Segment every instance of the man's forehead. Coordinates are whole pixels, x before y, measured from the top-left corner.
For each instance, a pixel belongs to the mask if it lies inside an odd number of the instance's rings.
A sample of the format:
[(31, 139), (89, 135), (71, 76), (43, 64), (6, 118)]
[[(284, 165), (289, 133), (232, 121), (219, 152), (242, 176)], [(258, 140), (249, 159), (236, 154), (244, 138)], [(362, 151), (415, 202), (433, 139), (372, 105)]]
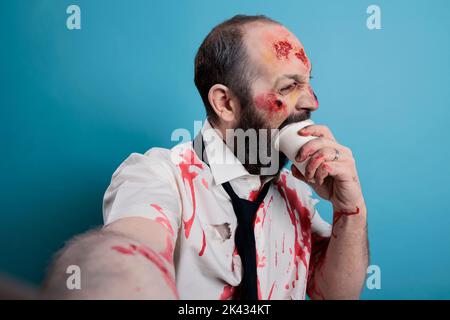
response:
[(310, 64), (305, 52), (303, 46), (296, 36), (283, 26), (270, 23), (256, 23), (250, 25), (246, 28), (244, 40), (250, 57), (253, 61), (265, 69), (277, 68), (278, 69), (291, 68), (297, 65), (302, 65), (306, 71), (310, 69)]

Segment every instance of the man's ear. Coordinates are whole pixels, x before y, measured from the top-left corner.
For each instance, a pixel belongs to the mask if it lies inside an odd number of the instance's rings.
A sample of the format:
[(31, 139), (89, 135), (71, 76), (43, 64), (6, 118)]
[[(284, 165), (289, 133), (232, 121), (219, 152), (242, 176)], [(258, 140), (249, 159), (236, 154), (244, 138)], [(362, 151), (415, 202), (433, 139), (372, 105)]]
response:
[(231, 91), (227, 86), (220, 84), (214, 84), (210, 89), (208, 95), (208, 99), (210, 104), (220, 120), (230, 123), (237, 121), (240, 108), (239, 100), (233, 95)]

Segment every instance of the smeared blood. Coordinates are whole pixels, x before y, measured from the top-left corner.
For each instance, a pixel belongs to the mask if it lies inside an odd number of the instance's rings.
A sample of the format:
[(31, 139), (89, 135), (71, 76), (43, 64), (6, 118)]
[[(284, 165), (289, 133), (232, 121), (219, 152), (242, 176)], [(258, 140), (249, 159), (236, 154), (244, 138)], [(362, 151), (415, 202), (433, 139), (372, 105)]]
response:
[(256, 250), (256, 255), (257, 267), (260, 268), (265, 267), (266, 260), (266, 256), (262, 255), (262, 256), (259, 255), (257, 251)]
[(222, 293), (219, 298), (219, 300), (228, 300), (233, 296), (235, 289), (236, 288), (230, 285), (225, 285)]
[(173, 264), (173, 250), (174, 252), (172, 240), (170, 236), (167, 236), (166, 239), (166, 247), (164, 251), (160, 252), (161, 256), (165, 258), (172, 266)]
[(293, 48), (292, 44), (285, 40), (286, 41), (279, 41), (273, 45), (278, 59), (288, 59), (289, 52), (293, 49)]
[(127, 248), (120, 246), (114, 246), (110, 248), (120, 253), (124, 254), (128, 254), (132, 255), (134, 254), (134, 250), (132, 249)]
[(354, 212), (349, 212), (335, 211), (333, 215), (333, 223), (332, 234), (335, 239), (337, 237), (334, 232), (335, 227), (337, 222), (343, 217), (341, 216), (348, 216), (355, 215), (359, 214), (360, 210), (359, 207), (356, 207), (356, 211)]
[(158, 205), (153, 203), (149, 205), (158, 211), (162, 214), (163, 214), (163, 209)]
[(254, 201), (256, 200), (260, 190), (260, 188), (250, 191), (248, 198), (249, 201)]
[(164, 279), (178, 299), (179, 299), (178, 293), (176, 287), (174, 278), (170, 272), (165, 266), (163, 261), (158, 254), (151, 249), (142, 245), (136, 249), (139, 253), (157, 266), (163, 274)]
[[(264, 206), (263, 209), (263, 216), (261, 226), (262, 227), (264, 226), (264, 222), (267, 214), (268, 209), (270, 205), (273, 200), (273, 195), (272, 195), (267, 204), (267, 206)], [(263, 202), (262, 203), (263, 205)]]
[[(303, 206), (299, 198), (296, 190), (287, 186), (286, 174), (282, 174), (280, 180), (277, 185), (280, 194), (285, 201), (288, 212), (295, 232), (294, 245), (294, 262), (296, 269), (296, 280), (299, 280), (299, 258), (307, 269), (308, 265), (306, 257), (308, 250), (310, 253), (311, 247), (310, 239), (311, 235), (311, 220), (309, 210)], [(299, 232), (301, 236), (301, 240), (299, 240)], [(304, 249), (301, 244), (300, 241), (304, 244)], [(300, 228), (300, 233), (298, 229), (298, 228)]]
[(201, 182), (206, 189), (210, 188), (209, 187), (207, 181), (203, 178), (202, 178)]
[(266, 299), (269, 300), (270, 300), (272, 295), (275, 284), (275, 281), (274, 281), (271, 287), (268, 298)]
[(235, 269), (235, 265), (233, 257), (238, 256), (239, 256), (238, 251), (236, 246), (235, 246), (232, 256), (233, 256), (232, 259), (232, 269), (233, 273)]
[(295, 55), (299, 60), (301, 60), (304, 65), (307, 66), (309, 62), (307, 57), (306, 56), (305, 52), (303, 48), (302, 48), (296, 52)]
[(193, 211), (191, 217), (186, 222), (183, 218), (183, 223), (185, 231), (185, 237), (189, 239), (190, 232), (193, 222), (195, 218), (196, 206), (196, 200), (193, 182), (193, 180), (197, 177), (198, 173), (196, 172), (191, 172), (190, 169), (193, 166), (203, 169), (203, 166), (193, 150), (186, 149), (182, 156), (183, 160), (179, 164), (180, 169), (183, 180), (188, 183), (191, 192), (191, 196), (193, 205)]
[(287, 107), (286, 105), (283, 101), (279, 99), (275, 93), (271, 92), (268, 93), (262, 94), (261, 94), (255, 97), (254, 101), (255, 105), (259, 108), (264, 109), (271, 113), (280, 112), (280, 111), (287, 112)]
[(255, 225), (261, 222), (261, 217), (260, 213), (262, 208), (263, 210), (264, 206), (264, 201), (262, 201), (259, 206), (256, 213), (256, 217), (254, 221), (253, 222), (253, 228), (255, 228)]
[(202, 232), (202, 245), (201, 249), (199, 253), (199, 256), (202, 256), (204, 253), (206, 245), (206, 239), (204, 229)]
[(260, 286), (260, 281), (258, 276), (257, 281), (257, 288), (258, 300), (262, 300), (262, 296)]
[(277, 246), (277, 242), (275, 242), (275, 266), (277, 266), (277, 259), (278, 253)]
[(167, 284), (171, 289), (175, 295), (178, 300), (179, 296), (176, 287), (175, 280), (171, 273), (166, 267), (163, 260), (158, 253), (147, 247), (143, 245), (137, 246), (133, 244), (129, 244), (129, 249), (121, 246), (114, 246), (110, 248), (114, 250), (123, 254), (127, 254), (132, 255), (139, 254), (141, 255), (156, 265), (156, 266), (162, 273), (165, 280)]
[(157, 210), (163, 216), (155, 218), (155, 221), (165, 226), (165, 228), (169, 231), (172, 236), (174, 235), (174, 231), (168, 219), (164, 213), (162, 208), (156, 204), (153, 204), (153, 203), (149, 205), (151, 206)]

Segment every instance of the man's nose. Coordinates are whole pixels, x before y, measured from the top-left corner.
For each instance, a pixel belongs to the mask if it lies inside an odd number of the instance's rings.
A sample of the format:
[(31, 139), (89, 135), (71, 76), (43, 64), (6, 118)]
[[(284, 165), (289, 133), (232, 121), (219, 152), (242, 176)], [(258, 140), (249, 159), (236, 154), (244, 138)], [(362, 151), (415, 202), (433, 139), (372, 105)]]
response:
[(302, 93), (299, 97), (296, 107), (297, 110), (306, 109), (313, 111), (317, 110), (319, 106), (319, 103), (317, 97), (314, 92), (311, 86), (308, 83), (307, 87), (304, 88)]

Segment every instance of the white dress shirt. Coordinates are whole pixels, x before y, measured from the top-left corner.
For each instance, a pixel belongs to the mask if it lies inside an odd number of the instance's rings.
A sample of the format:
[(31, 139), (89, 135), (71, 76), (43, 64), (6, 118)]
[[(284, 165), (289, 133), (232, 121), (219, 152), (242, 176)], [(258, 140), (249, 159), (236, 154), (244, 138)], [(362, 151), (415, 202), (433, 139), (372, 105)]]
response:
[[(260, 177), (249, 174), (206, 119), (202, 129), (209, 166), (201, 161), (195, 153), (192, 142), (182, 143), (171, 149), (152, 148), (144, 154), (132, 153), (116, 170), (104, 195), (103, 212), (105, 225), (122, 218), (131, 217), (142, 217), (159, 222), (171, 231), (174, 250), (174, 263), (177, 289), (181, 299), (230, 299), (235, 288), (241, 281), (243, 272), (240, 258), (235, 247), (234, 237), (237, 224), (231, 201), (221, 184), (228, 180), (239, 197), (251, 200), (255, 199), (258, 191), (269, 179), (262, 183)], [(320, 217), (315, 207), (318, 200), (312, 198), (311, 190), (308, 185), (292, 176), (290, 170), (283, 169), (279, 176), (275, 178), (257, 212), (254, 227), (257, 256), (258, 295), (260, 300), (281, 299), (305, 299), (309, 271), (314, 267), (309, 263), (315, 239), (329, 238), (332, 227)]]

